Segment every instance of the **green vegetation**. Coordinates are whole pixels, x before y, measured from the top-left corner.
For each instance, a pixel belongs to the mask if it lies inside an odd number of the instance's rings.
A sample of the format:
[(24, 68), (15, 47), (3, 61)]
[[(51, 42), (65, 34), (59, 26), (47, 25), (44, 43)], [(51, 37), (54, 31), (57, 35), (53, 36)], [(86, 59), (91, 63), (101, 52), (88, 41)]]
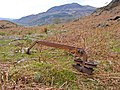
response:
[[(69, 85), (70, 83), (70, 88), (75, 88), (77, 87), (74, 82), (76, 79), (76, 77), (72, 71), (65, 69), (61, 68), (60, 70), (59, 67), (53, 64), (51, 64), (48, 62), (43, 62), (31, 61), (32, 62), (28, 61), (28, 62), (20, 63), (22, 64), (19, 66), (15, 67), (11, 69), (10, 76), (9, 76), (11, 81), (11, 79), (14, 79), (16, 82), (16, 79), (27, 76), (32, 77), (30, 78), (32, 79), (28, 80), (29, 84), (32, 82), (41, 83), (48, 86), (52, 86), (54, 85), (56, 87), (61, 87), (59, 86), (66, 82), (68, 82)], [(25, 65), (23, 66), (25, 67), (21, 67), (21, 65)]]
[[(119, 61), (120, 55), (120, 33), (119, 35), (120, 30), (119, 28), (120, 24), (113, 24), (113, 26), (97, 28), (94, 27), (90, 28), (94, 23), (89, 22), (94, 20), (89, 20), (92, 18), (87, 19), (84, 20), (86, 21), (78, 20), (78, 21), (67, 24), (56, 25), (56, 24), (52, 25), (48, 25), (40, 27), (30, 27), (28, 28), (24, 27), (4, 29), (0, 29), (0, 82), (0, 86), (4, 85), (4, 88), (6, 84), (8, 90), (12, 90), (16, 89), (17, 90), (21, 89), (26, 90), (34, 90), (41, 89), (43, 86), (43, 90), (48, 87), (52, 87), (56, 89), (75, 90), (119, 90), (120, 88), (120, 72), (120, 68), (119, 70), (120, 65)], [(85, 48), (86, 53), (87, 52), (88, 56), (88, 60), (93, 60), (97, 62), (98, 64), (97, 68), (95, 68), (94, 73), (93, 75), (87, 75), (77, 71), (77, 70), (72, 67), (74, 63), (72, 55), (67, 52), (62, 50), (44, 46), (39, 45), (35, 45), (31, 50), (31, 55), (26, 54), (26, 48), (27, 48), (36, 40), (45, 40), (58, 42), (63, 43), (67, 45), (71, 45)], [(97, 19), (94, 16), (95, 20)], [(97, 25), (96, 23), (95, 26)]]

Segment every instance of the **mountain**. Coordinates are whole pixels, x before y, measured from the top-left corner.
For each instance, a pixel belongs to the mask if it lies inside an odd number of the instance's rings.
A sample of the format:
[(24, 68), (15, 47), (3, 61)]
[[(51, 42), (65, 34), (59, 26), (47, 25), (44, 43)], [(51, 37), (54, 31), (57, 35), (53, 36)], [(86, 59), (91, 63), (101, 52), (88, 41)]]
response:
[(31, 15), (23, 17), (19, 19), (14, 20), (15, 23), (27, 26), (34, 26), (47, 24), (60, 23), (72, 20), (80, 17), (83, 16), (91, 14), (94, 10), (95, 11), (96, 8), (95, 7), (87, 6), (89, 5), (83, 6), (76, 3), (71, 3), (73, 4), (67, 4), (59, 6), (56, 6), (49, 9), (45, 12), (34, 15)]
[[(72, 45), (79, 42), (81, 45), (82, 41), (78, 41), (83, 37), (84, 34), (87, 39), (85, 39), (89, 41), (92, 36), (96, 34), (96, 38), (94, 36), (93, 39), (95, 40), (97, 38), (98, 38), (104, 41), (104, 39), (102, 39), (102, 38), (107, 36), (107, 33), (109, 38), (109, 34), (110, 35), (112, 36), (108, 39), (110, 39), (109, 41), (112, 41), (111, 37), (112, 38), (114, 38), (113, 43), (114, 41), (118, 43), (118, 51), (120, 51), (120, 28), (119, 30), (120, 24), (120, 0), (111, 0), (113, 1), (108, 4), (108, 5), (98, 9), (92, 14), (88, 16), (81, 18), (78, 19), (71, 22), (64, 23), (59, 25), (60, 26), (55, 29), (58, 30), (70, 30), (70, 33), (67, 33), (62, 35), (62, 34), (55, 36), (51, 38), (49, 38), (49, 41), (55, 41), (57, 40), (57, 42), (68, 43)], [(92, 42), (88, 44), (93, 44), (93, 48), (95, 43), (96, 45), (97, 44), (96, 40), (95, 42), (93, 41), (94, 42)], [(103, 37), (100, 36), (100, 32), (102, 36), (103, 34)], [(84, 42), (84, 39), (83, 41), (83, 43), (85, 43), (87, 42)], [(109, 47), (106, 45), (105, 45), (105, 47)], [(107, 45), (108, 43), (106, 42), (105, 40), (106, 43)], [(107, 41), (108, 38), (106, 38)], [(77, 45), (79, 44), (75, 44)], [(94, 34), (91, 34), (92, 33)], [(57, 39), (56, 38), (57, 36)], [(116, 41), (117, 40), (119, 41)], [(101, 50), (102, 52), (102, 49)]]

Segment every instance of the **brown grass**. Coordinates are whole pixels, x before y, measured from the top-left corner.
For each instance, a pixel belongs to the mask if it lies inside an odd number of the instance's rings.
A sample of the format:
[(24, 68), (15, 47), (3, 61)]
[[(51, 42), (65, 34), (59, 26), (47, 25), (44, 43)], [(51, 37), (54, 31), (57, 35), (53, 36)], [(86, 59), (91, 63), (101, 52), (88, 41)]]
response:
[[(89, 16), (80, 18), (80, 19), (67, 23), (56, 25), (51, 26), (49, 25), (39, 27), (20, 27), (4, 29), (0, 29), (0, 32), (1, 36), (12, 36), (16, 35), (22, 38), (23, 37), (27, 35), (37, 34), (44, 33), (45, 33), (49, 36), (46, 38), (45, 39), (50, 41), (78, 47), (83, 47), (87, 53), (89, 58), (88, 60), (93, 60), (97, 62), (98, 62), (98, 66), (95, 70), (95, 74), (91, 76), (85, 75), (82, 74), (78, 72), (73, 72), (76, 74), (77, 80), (74, 82), (77, 82), (78, 86), (84, 90), (90, 89), (91, 90), (92, 90), (92, 86), (93, 87), (97, 89), (112, 90), (119, 90), (120, 88), (120, 43), (120, 20), (111, 20), (109, 19), (116, 17), (114, 16), (120, 15), (120, 11), (119, 7), (117, 7), (112, 10), (103, 12), (99, 16), (98, 14), (100, 13), (95, 13)], [(57, 34), (50, 36), (46, 32), (46, 30), (53, 30), (54, 32), (61, 31), (66, 31), (63, 33), (58, 32)], [(94, 84), (92, 83), (89, 82), (94, 82)], [(35, 47), (39, 47), (39, 45)]]

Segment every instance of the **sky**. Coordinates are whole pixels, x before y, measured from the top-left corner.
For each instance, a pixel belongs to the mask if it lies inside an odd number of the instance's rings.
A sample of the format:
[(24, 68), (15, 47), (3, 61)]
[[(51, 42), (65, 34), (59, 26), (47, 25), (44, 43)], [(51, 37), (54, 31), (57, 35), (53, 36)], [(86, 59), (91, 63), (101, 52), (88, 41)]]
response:
[(90, 5), (96, 7), (101, 7), (106, 5), (110, 3), (109, 2), (113, 1), (111, 0), (0, 0), (0, 17), (5, 18), (12, 18), (17, 19), (28, 15), (35, 14), (36, 14), (47, 11), (50, 8), (54, 6), (57, 6), (70, 3), (77, 3), (81, 5)]

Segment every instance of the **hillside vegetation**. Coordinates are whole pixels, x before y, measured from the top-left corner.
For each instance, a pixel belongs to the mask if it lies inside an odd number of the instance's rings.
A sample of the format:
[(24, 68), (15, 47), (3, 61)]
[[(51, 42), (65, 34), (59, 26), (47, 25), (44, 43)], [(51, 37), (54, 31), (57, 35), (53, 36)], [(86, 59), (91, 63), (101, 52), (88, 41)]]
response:
[[(2, 88), (6, 88), (6, 90), (16, 90), (14, 89), (21, 90), (120, 90), (120, 48), (120, 17), (119, 19), (120, 12), (119, 5), (109, 10), (105, 10), (101, 12), (96, 12), (89, 16), (83, 17), (68, 23), (60, 24), (45, 25), (40, 27), (18, 27), (12, 28), (0, 29), (0, 66), (1, 74), (0, 72), (1, 80), (0, 84)], [(72, 55), (65, 51), (49, 47), (38, 45), (32, 48), (31, 55), (26, 55), (26, 49), (36, 40), (46, 40), (63, 44), (80, 47), (84, 48), (88, 55), (88, 60), (96, 61), (98, 64), (97, 68), (95, 68), (93, 75), (87, 75), (78, 71), (72, 67), (74, 63)]]
[(18, 25), (9, 21), (5, 20), (0, 20), (0, 29), (13, 28), (17, 27)]

